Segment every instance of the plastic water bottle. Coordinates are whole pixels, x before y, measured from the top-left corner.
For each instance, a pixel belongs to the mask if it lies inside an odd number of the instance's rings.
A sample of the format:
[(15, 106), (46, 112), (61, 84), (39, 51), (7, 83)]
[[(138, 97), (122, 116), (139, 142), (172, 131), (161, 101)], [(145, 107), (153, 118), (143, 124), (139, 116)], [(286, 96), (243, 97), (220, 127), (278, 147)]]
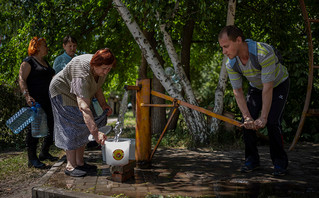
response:
[(179, 82), (180, 80), (179, 76), (176, 74), (175, 73), (174, 69), (171, 67), (166, 67), (165, 70), (165, 74), (169, 76), (173, 82), (173, 86), (180, 92), (182, 89), (182, 87)]
[(33, 109), (34, 115), (34, 120), (35, 121), (31, 122), (31, 132), (32, 136), (38, 138), (47, 136), (48, 132), (47, 120), (47, 116), (43, 109), (42, 109), (40, 104), (38, 103), (36, 103), (35, 108), (35, 110), (33, 105)]
[(6, 125), (13, 131), (13, 133), (17, 134), (21, 131), (35, 119), (34, 115), (34, 111), (29, 107), (24, 107), (22, 108), (10, 118), (6, 121)]
[(103, 113), (103, 110), (98, 102), (99, 101), (95, 98), (93, 98), (92, 101), (94, 109), (98, 117), (99, 116)]

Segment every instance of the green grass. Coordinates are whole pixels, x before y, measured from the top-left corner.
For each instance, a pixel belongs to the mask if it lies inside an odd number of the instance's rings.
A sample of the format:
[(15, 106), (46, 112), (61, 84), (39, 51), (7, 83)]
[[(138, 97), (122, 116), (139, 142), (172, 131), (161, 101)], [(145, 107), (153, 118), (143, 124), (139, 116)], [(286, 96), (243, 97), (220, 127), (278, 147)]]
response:
[(27, 167), (25, 164), (27, 161), (27, 157), (26, 152), (21, 152), (23, 153), (16, 153), (5, 156), (1, 156), (0, 167), (0, 180), (2, 181), (7, 179), (15, 174), (24, 172)]
[[(23, 181), (31, 177), (37, 177), (43, 173), (44, 173), (48, 170), (43, 170), (32, 168), (28, 168), (28, 161), (26, 149), (22, 151), (5, 152), (1, 153), (0, 154), (0, 180), (3, 181), (8, 180), (12, 180), (13, 177), (19, 178), (19, 181)], [(51, 146), (51, 148), (50, 153), (55, 156), (61, 157), (64, 155), (64, 151), (59, 149), (54, 146)], [(51, 166), (56, 162), (51, 162), (47, 160), (43, 162), (49, 167)]]

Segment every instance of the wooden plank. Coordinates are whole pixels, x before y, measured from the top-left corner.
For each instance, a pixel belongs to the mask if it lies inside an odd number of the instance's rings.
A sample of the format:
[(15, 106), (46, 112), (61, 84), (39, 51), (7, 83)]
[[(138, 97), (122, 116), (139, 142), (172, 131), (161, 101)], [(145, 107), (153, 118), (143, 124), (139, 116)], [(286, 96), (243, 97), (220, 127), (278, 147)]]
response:
[[(186, 102), (176, 99), (179, 103), (179, 104), (184, 106), (195, 110), (205, 114), (223, 121), (227, 122), (236, 126), (241, 127), (242, 123), (239, 122), (235, 120), (222, 115), (220, 115), (208, 110), (201, 107), (196, 106)], [(171, 97), (161, 93), (155, 91), (151, 91), (151, 94), (158, 97), (171, 101), (172, 101), (176, 98)]]
[(319, 116), (319, 109), (308, 109), (307, 116)]

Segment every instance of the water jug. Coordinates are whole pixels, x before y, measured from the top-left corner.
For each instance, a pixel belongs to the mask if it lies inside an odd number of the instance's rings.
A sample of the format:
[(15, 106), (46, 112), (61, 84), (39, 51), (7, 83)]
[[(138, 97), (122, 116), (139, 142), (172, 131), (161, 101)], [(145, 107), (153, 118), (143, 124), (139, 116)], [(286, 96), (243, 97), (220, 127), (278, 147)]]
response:
[(103, 113), (103, 110), (100, 105), (97, 99), (95, 98), (93, 98), (92, 101), (94, 109), (98, 117), (99, 116)]
[(24, 107), (22, 108), (10, 118), (6, 121), (6, 125), (13, 131), (13, 133), (17, 134), (21, 131), (34, 120), (34, 111), (29, 107)]
[(40, 104), (38, 103), (37, 102), (35, 106), (36, 108), (34, 117), (34, 121), (32, 122), (31, 123), (31, 132), (32, 136), (38, 138), (47, 136), (48, 132), (47, 120), (47, 116), (43, 109), (42, 109)]

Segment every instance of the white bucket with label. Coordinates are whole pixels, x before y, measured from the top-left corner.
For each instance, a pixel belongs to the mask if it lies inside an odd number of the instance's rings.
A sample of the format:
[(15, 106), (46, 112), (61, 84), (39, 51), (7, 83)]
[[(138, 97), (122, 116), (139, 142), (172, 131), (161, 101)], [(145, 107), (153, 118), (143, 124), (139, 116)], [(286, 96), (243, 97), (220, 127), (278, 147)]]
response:
[(129, 160), (135, 160), (135, 139), (131, 138), (119, 138), (125, 140), (130, 140), (130, 149)]
[(131, 140), (129, 139), (124, 139), (120, 138), (118, 142), (114, 142), (113, 139), (107, 139), (105, 142), (105, 150), (106, 164), (112, 165), (115, 166), (125, 165), (128, 164), (129, 161), (130, 147)]

